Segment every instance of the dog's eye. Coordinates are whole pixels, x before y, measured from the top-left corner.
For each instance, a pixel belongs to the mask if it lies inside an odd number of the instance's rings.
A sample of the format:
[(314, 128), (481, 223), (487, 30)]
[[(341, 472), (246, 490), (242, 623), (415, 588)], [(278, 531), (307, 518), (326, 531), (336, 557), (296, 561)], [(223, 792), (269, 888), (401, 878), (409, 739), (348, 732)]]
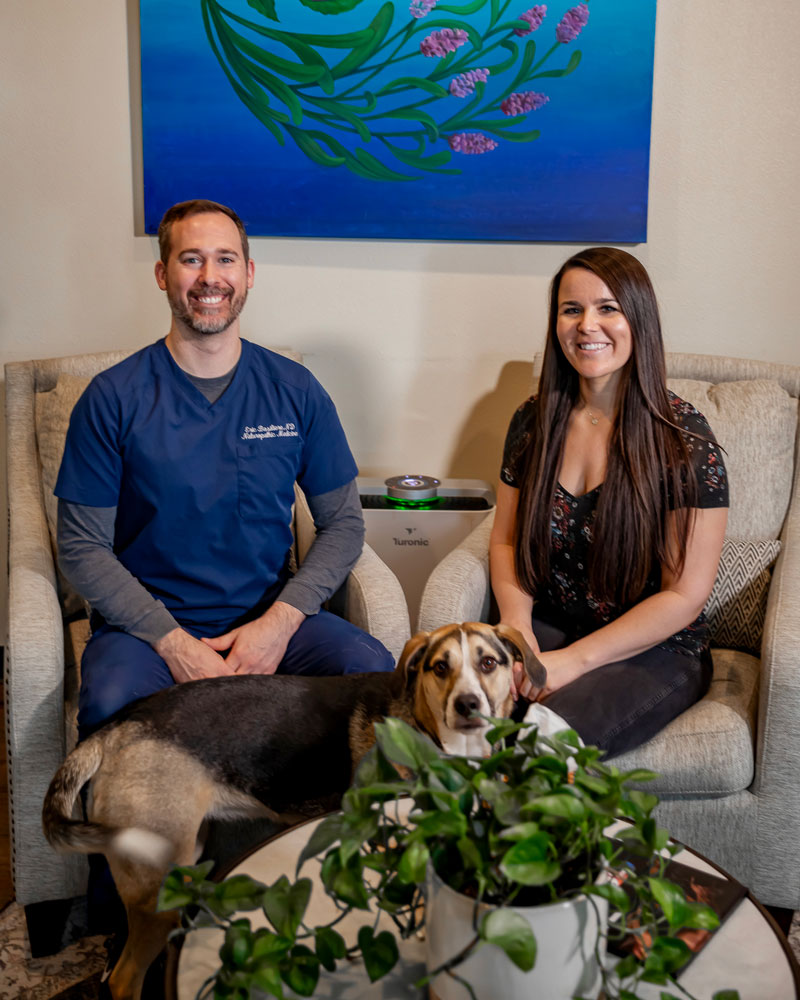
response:
[(479, 664), (480, 670), (484, 673), (490, 673), (497, 667), (497, 660), (490, 656), (486, 656), (481, 659)]
[(444, 661), (438, 661), (432, 664), (432, 669), (435, 674), (439, 677), (443, 677), (447, 676), (449, 668), (447, 663)]

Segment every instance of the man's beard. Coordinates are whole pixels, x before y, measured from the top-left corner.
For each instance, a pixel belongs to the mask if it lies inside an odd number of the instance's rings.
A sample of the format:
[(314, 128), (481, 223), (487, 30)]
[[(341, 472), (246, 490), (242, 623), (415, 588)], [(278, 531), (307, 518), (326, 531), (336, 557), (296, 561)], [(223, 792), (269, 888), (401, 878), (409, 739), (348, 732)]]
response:
[[(210, 311), (208, 315), (203, 315), (202, 305), (198, 304), (198, 311), (194, 311), (190, 305), (191, 299), (185, 302), (175, 297), (171, 290), (167, 287), (167, 296), (174, 317), (191, 331), (203, 335), (212, 335), (221, 333), (228, 329), (238, 317), (244, 307), (247, 296), (247, 289), (239, 295), (228, 298), (228, 307), (227, 312), (221, 312), (216, 309)], [(202, 289), (204, 295), (222, 294), (227, 297), (229, 292), (216, 288)]]

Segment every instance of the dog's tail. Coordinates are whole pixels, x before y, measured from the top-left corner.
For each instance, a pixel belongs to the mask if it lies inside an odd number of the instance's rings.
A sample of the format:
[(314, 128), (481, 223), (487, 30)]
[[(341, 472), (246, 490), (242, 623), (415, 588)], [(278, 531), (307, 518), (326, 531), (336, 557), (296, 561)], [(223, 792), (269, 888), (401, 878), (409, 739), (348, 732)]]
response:
[(44, 800), (42, 818), (44, 834), (53, 848), (60, 852), (91, 853), (115, 853), (134, 860), (157, 866), (165, 865), (172, 859), (173, 845), (159, 834), (141, 828), (114, 828), (98, 823), (71, 818), (82, 787), (96, 774), (102, 764), (105, 732), (101, 731), (78, 745), (69, 755), (52, 780)]

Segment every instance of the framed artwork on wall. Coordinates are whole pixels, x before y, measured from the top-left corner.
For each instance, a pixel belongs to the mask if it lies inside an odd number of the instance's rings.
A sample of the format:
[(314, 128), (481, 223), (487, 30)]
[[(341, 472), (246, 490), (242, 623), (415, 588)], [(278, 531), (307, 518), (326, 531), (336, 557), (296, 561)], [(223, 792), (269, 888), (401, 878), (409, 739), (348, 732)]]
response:
[(204, 196), (233, 206), (252, 235), (461, 241), (640, 242), (646, 239), (650, 130), (656, 0), (558, 0), (530, 6), (528, 0), (140, 0), (143, 158), (145, 230), (153, 233), (164, 210), (176, 201)]

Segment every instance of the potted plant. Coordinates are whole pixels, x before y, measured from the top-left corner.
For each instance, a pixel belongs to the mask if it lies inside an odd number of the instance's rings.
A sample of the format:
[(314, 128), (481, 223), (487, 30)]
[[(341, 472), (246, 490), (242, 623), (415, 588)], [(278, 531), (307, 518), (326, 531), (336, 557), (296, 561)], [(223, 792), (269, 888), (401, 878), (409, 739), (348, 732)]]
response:
[[(400, 955), (394, 932), (376, 929), (375, 910), (387, 913), (401, 939), (425, 930), (429, 973), (418, 985), (431, 984), (431, 997), (513, 1000), (512, 990), (522, 983), (524, 997), (596, 996), (601, 981), (606, 999), (631, 1000), (640, 982), (662, 984), (661, 1000), (690, 996), (673, 979), (692, 953), (676, 933), (682, 928), (714, 929), (719, 920), (709, 906), (687, 901), (681, 889), (664, 877), (664, 867), (676, 848), (651, 816), (658, 798), (634, 786), (655, 776), (642, 770), (625, 773), (602, 761), (599, 749), (583, 746), (572, 729), (544, 739), (533, 725), (497, 719), (487, 738), (495, 750), (484, 758), (448, 757), (406, 723), (392, 718), (376, 725), (376, 746), (361, 764), (339, 812), (329, 815), (314, 830), (298, 861), (298, 872), (314, 858), (321, 864), (320, 879), (339, 914), (327, 925), (310, 927), (303, 921), (312, 886), (311, 879), (282, 877), (269, 888), (241, 874), (218, 883), (206, 879), (212, 864), (173, 869), (161, 889), (159, 909), (184, 909), (184, 933), (211, 924), (225, 929), (219, 968), (198, 995), (242, 999), (264, 995), (283, 998), (285, 984), (301, 996), (313, 996), (320, 972), (360, 953), (371, 982), (388, 973)], [(615, 964), (606, 960), (606, 942), (632, 933), (638, 939), (635, 951)], [(356, 941), (347, 943), (335, 926), (353, 910), (366, 913)], [(565, 944), (564, 955), (553, 956), (553, 945), (536, 941), (564, 918), (578, 936), (572, 941), (561, 929), (554, 939)], [(235, 913), (262, 908), (270, 926), (256, 930)], [(626, 856), (647, 861), (627, 870), (624, 889), (617, 875)], [(564, 981), (540, 978), (560, 975), (570, 955), (573, 967)], [(606, 829), (622, 818), (628, 822), (611, 838)], [(734, 1000), (736, 991), (721, 991), (714, 1000)], [(637, 926), (631, 930), (625, 918), (635, 910)], [(545, 917), (539, 931), (531, 926), (537, 915)]]

